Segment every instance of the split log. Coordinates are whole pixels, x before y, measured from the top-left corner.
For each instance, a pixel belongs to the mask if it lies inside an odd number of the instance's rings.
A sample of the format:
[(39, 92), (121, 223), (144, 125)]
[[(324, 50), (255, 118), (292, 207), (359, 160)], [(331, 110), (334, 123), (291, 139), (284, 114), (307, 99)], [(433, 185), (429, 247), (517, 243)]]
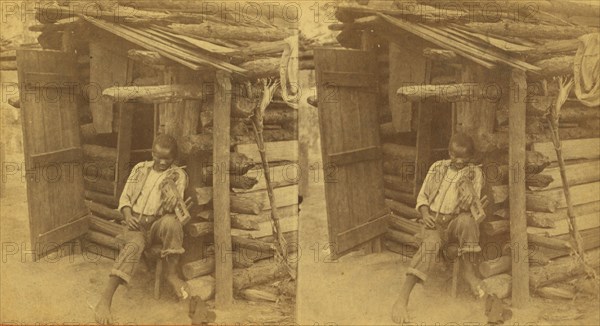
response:
[(599, 29), (580, 26), (568, 26), (550, 25), (532, 24), (517, 22), (512, 22), (511, 24), (507, 24), (504, 22), (498, 22), (496, 23), (467, 23), (466, 27), (479, 33), (497, 35), (507, 37), (516, 37), (540, 39), (573, 39), (585, 34), (597, 32)]
[[(579, 205), (600, 200), (600, 193), (598, 193), (598, 189), (600, 189), (600, 182), (594, 182), (592, 183), (582, 184), (570, 187), (570, 191), (572, 195), (572, 201), (573, 205)], [(535, 193), (546, 197), (557, 202), (558, 204), (557, 208), (563, 208), (567, 207), (567, 204), (564, 195), (563, 189), (558, 189), (542, 190)]]
[(96, 216), (90, 216), (90, 228), (92, 229), (109, 235), (115, 237), (118, 235), (124, 234), (127, 228), (125, 226), (100, 218)]
[(555, 238), (550, 238), (534, 234), (528, 234), (528, 242), (542, 247), (559, 250), (568, 250), (573, 248), (570, 243), (566, 241)]
[[(569, 164), (565, 166), (567, 174), (569, 186), (572, 186), (600, 181), (600, 161), (596, 160), (591, 161)], [(552, 167), (544, 170), (544, 174), (545, 174), (553, 178), (553, 181), (545, 188), (547, 189), (562, 188), (562, 181), (560, 175), (560, 169), (557, 167)]]
[[(600, 158), (600, 138), (591, 138), (587, 139), (561, 140), (563, 156), (564, 160), (587, 159), (596, 159)], [(549, 158), (551, 162), (556, 162), (556, 154), (554, 146), (550, 140), (545, 142), (539, 142), (531, 145), (531, 149), (539, 152)], [(562, 130), (560, 133), (562, 139)]]
[(533, 187), (541, 189), (546, 188), (555, 180), (552, 176), (545, 174), (535, 174), (533, 175), (527, 175), (526, 180), (526, 186), (531, 187)]
[(234, 195), (233, 194), (230, 198), (231, 206), (231, 212), (236, 213), (249, 214), (258, 215), (263, 208), (257, 200), (252, 198), (246, 198)]
[(184, 228), (185, 228), (187, 234), (193, 237), (197, 237), (206, 236), (212, 234), (213, 234), (214, 226), (215, 225), (211, 222), (198, 222), (194, 223), (190, 223), (186, 224)]
[[(594, 228), (579, 231), (583, 240), (584, 250), (588, 250), (600, 247), (600, 237), (597, 236), (600, 231), (599, 226)], [(561, 257), (573, 254), (573, 249), (556, 249), (544, 247), (540, 247), (536, 249), (541, 252), (550, 259), (554, 259), (560, 257)], [(555, 239), (560, 240), (566, 242), (572, 241), (570, 234), (564, 234), (553, 237)]]
[[(560, 258), (552, 262), (546, 266), (534, 266), (530, 268), (530, 286), (535, 289), (550, 285), (559, 282), (568, 280), (584, 274), (586, 273), (582, 265), (576, 261), (574, 257), (569, 256), (569, 257)], [(586, 253), (586, 263), (593, 268), (598, 268), (600, 265), (599, 255), (600, 249), (594, 249)]]
[(393, 215), (390, 216), (389, 225), (390, 227), (409, 234), (414, 235), (420, 232), (421, 228), (420, 224), (412, 220), (407, 219), (403, 217)]
[(98, 161), (94, 162), (86, 162), (83, 167), (83, 173), (86, 180), (93, 182), (100, 178), (106, 181), (112, 182), (115, 180), (116, 168), (116, 162)]
[(186, 280), (190, 280), (191, 279), (209, 274), (214, 272), (215, 266), (215, 258), (211, 256), (200, 260), (188, 263), (182, 266), (182, 273)]
[[(597, 214), (600, 210), (600, 201), (596, 201), (581, 205), (577, 205), (573, 207), (574, 213), (577, 216), (581, 216), (593, 214)], [(527, 214), (533, 215), (537, 218), (542, 219), (548, 219), (553, 221), (558, 222), (562, 221), (566, 219), (566, 208), (562, 208), (553, 213), (541, 212), (527, 212)]]
[(389, 228), (385, 235), (386, 239), (400, 243), (410, 245), (418, 248), (420, 243), (415, 236), (404, 232), (398, 231)]
[[(537, 194), (527, 193), (526, 196), (526, 209), (530, 211), (547, 212), (554, 213), (558, 207), (559, 203), (555, 200), (547, 196)], [(503, 185), (501, 186), (492, 186), (491, 189), (490, 198), (495, 204), (506, 202), (508, 199), (508, 186)]]
[(247, 238), (236, 236), (232, 236), (232, 242), (234, 246), (234, 249), (239, 251), (242, 249), (248, 249), (253, 250), (259, 252), (263, 252), (268, 255), (272, 255), (274, 252), (274, 248), (271, 243), (255, 239)]
[(228, 39), (251, 41), (264, 41), (268, 42), (282, 40), (292, 35), (290, 31), (278, 28), (266, 28), (246, 26), (240, 26), (210, 23), (194, 24), (182, 24), (174, 23), (169, 25), (169, 28), (176, 32), (183, 34), (187, 34), (204, 38), (210, 38), (227, 40)]
[(504, 299), (508, 297), (511, 293), (512, 279), (511, 275), (507, 274), (500, 274), (484, 279), (482, 282), (482, 287), (486, 294), (495, 295), (500, 299)]
[(454, 51), (442, 49), (426, 48), (423, 51), (423, 56), (433, 61), (435, 61), (447, 63), (451, 63), (459, 61), (459, 58)]
[(190, 289), (190, 296), (199, 296), (203, 301), (207, 301), (213, 298), (215, 291), (215, 280), (212, 276), (209, 275), (201, 277), (186, 281)]
[(97, 216), (105, 218), (111, 220), (115, 220), (119, 221), (123, 219), (123, 218), (120, 212), (115, 209), (112, 209), (101, 204), (86, 200), (86, 204), (92, 213)]
[(494, 236), (506, 233), (508, 233), (510, 229), (510, 224), (508, 220), (498, 220), (496, 221), (486, 221), (482, 222), (480, 227), (483, 233), (487, 235), (488, 236)]
[(409, 159), (405, 159), (384, 157), (383, 164), (383, 170), (386, 175), (393, 175), (402, 177), (403, 182), (412, 182), (414, 178), (416, 165), (415, 162), (415, 158)]
[(146, 65), (152, 66), (157, 65), (167, 65), (172, 64), (172, 61), (164, 57), (157, 52), (153, 51), (133, 49), (129, 49), (128, 52), (128, 58)]
[(250, 301), (260, 302), (261, 301), (276, 302), (278, 301), (278, 297), (276, 294), (265, 291), (253, 289), (246, 289), (241, 291), (241, 296)]
[(479, 84), (475, 83), (464, 83), (460, 84), (432, 85), (420, 85), (400, 87), (396, 92), (397, 95), (401, 97), (405, 101), (419, 102), (431, 99), (437, 103), (470, 102), (479, 99), (483, 95)]
[(496, 259), (484, 261), (479, 264), (479, 270), (481, 274), (484, 278), (488, 278), (495, 275), (503, 273), (509, 272), (511, 267), (511, 256), (502, 256)]
[(275, 264), (269, 262), (260, 265), (256, 264), (250, 268), (239, 270), (234, 270), (233, 274), (233, 283), (234, 291), (238, 292), (244, 289), (257, 285), (263, 284), (277, 279), (284, 278), (287, 274), (286, 268), (281, 264)]
[[(570, 229), (568, 220), (564, 220), (552, 221), (556, 225), (552, 228), (543, 228), (529, 227), (528, 232), (530, 233), (548, 236), (552, 237), (557, 236), (569, 234)], [(600, 227), (600, 220), (598, 217), (599, 212), (595, 212), (590, 214), (584, 215), (576, 215), (575, 220), (578, 226), (578, 230), (581, 231), (592, 229)]]
[(248, 119), (253, 113), (258, 104), (259, 99), (255, 98), (250, 98), (242, 96), (236, 96), (232, 98), (231, 118), (235, 118), (244, 119)]
[(125, 243), (124, 241), (115, 237), (96, 231), (90, 230), (86, 235), (86, 240), (116, 250), (120, 250)]
[(183, 137), (180, 142), (180, 147), (181, 153), (185, 155), (189, 155), (206, 151), (212, 150), (213, 139), (212, 134), (206, 133), (208, 134), (200, 134), (188, 135)]
[(85, 198), (97, 203), (108, 207), (109, 208), (117, 208), (119, 203), (118, 199), (111, 195), (108, 195), (101, 193), (93, 191), (86, 190), (85, 193)]
[(203, 92), (202, 85), (198, 84), (172, 84), (168, 85), (148, 86), (117, 86), (106, 88), (101, 94), (116, 103), (133, 102), (155, 104), (159, 103), (178, 102), (185, 100), (201, 100), (203, 97)]
[(248, 215), (242, 213), (243, 217), (238, 214), (231, 214), (231, 227), (234, 228), (244, 230), (259, 230), (260, 228), (259, 223), (256, 218), (257, 217), (259, 216), (257, 215), (249, 215), (255, 218), (247, 218)]
[(543, 216), (541, 216), (537, 213), (528, 211), (527, 214), (527, 225), (532, 227), (547, 228), (554, 228), (555, 226), (555, 222), (551, 219), (547, 217)]
[(413, 176), (409, 178), (405, 175), (403, 176), (399, 176), (384, 174), (384, 187), (393, 190), (412, 194), (414, 190), (414, 171)]
[(252, 178), (247, 176), (241, 175), (230, 176), (230, 184), (231, 188), (242, 189), (248, 190), (253, 188), (258, 182), (257, 178)]
[(572, 291), (565, 289), (550, 287), (545, 287), (537, 289), (536, 293), (541, 297), (548, 299), (560, 299), (571, 300), (575, 297), (575, 293)]
[(384, 194), (385, 198), (387, 198), (392, 199), (410, 206), (413, 207), (416, 205), (416, 197), (411, 193), (403, 192), (389, 189), (385, 188), (384, 190)]
[(405, 204), (390, 199), (386, 199), (385, 201), (387, 206), (393, 211), (397, 213), (402, 217), (411, 219), (415, 219), (420, 218), (420, 214), (418, 213), (414, 207), (411, 207)]
[(280, 124), (295, 123), (298, 119), (298, 112), (296, 109), (285, 107), (277, 107), (273, 108), (269, 107), (265, 110), (264, 119), (264, 124)]
[[(530, 174), (534, 174), (539, 173), (545, 169), (551, 162), (549, 156), (545, 153), (535, 151), (526, 151), (525, 168), (526, 173)], [(484, 164), (484, 171), (491, 168), (491, 172), (494, 172), (494, 169), (498, 169), (508, 171), (508, 168), (504, 168), (501, 166), (506, 166), (508, 163), (508, 155), (506, 151), (500, 150), (489, 154), (486, 158)]]
[(552, 56), (558, 53), (563, 53), (574, 52), (579, 48), (580, 41), (574, 38), (559, 40), (552, 40), (547, 42), (542, 45), (537, 46), (531, 50), (524, 52), (529, 56), (539, 57), (540, 56)]

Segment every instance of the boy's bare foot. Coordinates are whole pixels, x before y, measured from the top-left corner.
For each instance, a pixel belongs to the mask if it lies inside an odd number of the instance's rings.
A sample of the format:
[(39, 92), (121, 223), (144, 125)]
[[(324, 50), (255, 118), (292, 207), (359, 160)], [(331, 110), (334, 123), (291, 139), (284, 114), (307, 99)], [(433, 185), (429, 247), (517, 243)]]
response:
[(112, 324), (112, 318), (110, 309), (110, 305), (102, 300), (96, 305), (96, 306), (94, 310), (95, 318), (95, 319), (98, 324), (105, 325)]
[(392, 320), (396, 323), (402, 325), (404, 325), (404, 323), (409, 323), (409, 318), (406, 301), (401, 298), (399, 298), (394, 305), (392, 309)]
[(167, 276), (167, 282), (169, 283), (176, 294), (178, 298), (184, 300), (188, 298), (190, 292), (188, 284), (177, 276)]

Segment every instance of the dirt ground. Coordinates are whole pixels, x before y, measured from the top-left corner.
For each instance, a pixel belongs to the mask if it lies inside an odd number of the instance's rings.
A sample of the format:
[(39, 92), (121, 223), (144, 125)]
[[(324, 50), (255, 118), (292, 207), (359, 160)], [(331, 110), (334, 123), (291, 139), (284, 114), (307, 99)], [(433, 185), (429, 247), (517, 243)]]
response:
[[(299, 266), (297, 309), (297, 322), (301, 325), (392, 325), (391, 308), (397, 298), (409, 264), (409, 258), (387, 251), (380, 253), (366, 255), (359, 251), (352, 253), (332, 262), (329, 256), (327, 225), (323, 183), (311, 183), (309, 196), (305, 198), (301, 208), (299, 239), (302, 256)], [(414, 325), (486, 325), (484, 301), (475, 299), (464, 290), (456, 300), (449, 297), (451, 272), (439, 269), (425, 285), (417, 285), (411, 296), (408, 310)], [(526, 309), (513, 309), (513, 317), (506, 325), (600, 325), (599, 300), (579, 299), (572, 301), (558, 300), (554, 301), (538, 298), (532, 298), (530, 306)], [(554, 314), (558, 316), (572, 315), (574, 313), (583, 313), (582, 317), (577, 319), (555, 320), (544, 320), (543, 315)], [(319, 162), (321, 158), (318, 148), (310, 148), (310, 162)], [(309, 133), (318, 137), (318, 129), (312, 129)], [(308, 128), (315, 128), (314, 124)]]

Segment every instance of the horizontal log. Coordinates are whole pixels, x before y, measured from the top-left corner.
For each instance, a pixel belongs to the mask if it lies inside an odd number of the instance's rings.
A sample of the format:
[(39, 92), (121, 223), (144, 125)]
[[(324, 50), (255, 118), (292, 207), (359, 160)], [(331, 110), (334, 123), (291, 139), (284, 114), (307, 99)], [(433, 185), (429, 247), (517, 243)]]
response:
[(385, 201), (387, 206), (393, 211), (397, 213), (399, 216), (410, 219), (415, 219), (420, 218), (420, 214), (417, 212), (415, 208), (399, 202), (390, 199), (386, 199)]
[(232, 236), (232, 243), (236, 251), (243, 253), (245, 251), (242, 249), (247, 249), (262, 253), (266, 256), (272, 256), (274, 252), (274, 248), (273, 244), (264, 241), (236, 236)]
[[(600, 161), (596, 160), (591, 161), (568, 164), (565, 167), (568, 183), (571, 186), (596, 182), (600, 180)], [(563, 184), (560, 175), (560, 167), (551, 167), (544, 170), (544, 174), (549, 176), (554, 180), (549, 183), (545, 189), (549, 189), (562, 188)]]
[(90, 162), (97, 162), (99, 161), (115, 163), (117, 159), (117, 152), (116, 148), (88, 144), (84, 144), (82, 147), (84, 158), (85, 159)]
[(533, 64), (541, 69), (540, 71), (527, 73), (529, 78), (535, 80), (543, 78), (549, 78), (557, 76), (567, 75), (573, 73), (574, 60), (574, 56), (560, 56), (541, 60), (533, 63)]
[(198, 153), (212, 150), (213, 139), (213, 135), (209, 133), (204, 134), (199, 134), (189, 135), (185, 136), (181, 139), (179, 144), (181, 153), (185, 155), (190, 155)]
[(536, 294), (543, 298), (550, 299), (558, 299), (571, 300), (575, 298), (576, 293), (570, 290), (561, 288), (548, 287), (544, 287), (536, 290)]
[(240, 217), (240, 215), (236, 214), (231, 214), (231, 227), (234, 228), (244, 230), (259, 230), (260, 228), (258, 219), (258, 215), (251, 215), (241, 214), (245, 216)]
[[(282, 187), (290, 185), (297, 184), (299, 180), (301, 172), (299, 166), (295, 163), (291, 164), (286, 164), (269, 167), (271, 185), (275, 188)], [(257, 184), (248, 191), (236, 189), (232, 189), (235, 193), (242, 193), (252, 191), (264, 190), (267, 188), (264, 173), (262, 168), (252, 168), (244, 176), (257, 179)]]
[(510, 229), (510, 222), (507, 220), (498, 220), (494, 221), (485, 221), (481, 223), (480, 228), (483, 233), (488, 236), (494, 236), (502, 234), (508, 233)]
[(598, 29), (581, 26), (568, 26), (550, 25), (532, 24), (517, 22), (512, 22), (510, 25), (503, 22), (491, 23), (477, 23), (467, 23), (466, 26), (470, 29), (486, 35), (489, 34), (507, 37), (516, 37), (540, 39), (573, 39), (588, 33), (598, 32)]
[(412, 146), (408, 146), (400, 145), (389, 143), (383, 143), (382, 148), (383, 154), (385, 158), (400, 160), (405, 161), (410, 161), (414, 162), (416, 157), (416, 147)]
[[(293, 141), (265, 142), (266, 152), (266, 156), (269, 162), (284, 161), (289, 161), (294, 162), (298, 160), (298, 140), (291, 140)], [(258, 151), (256, 144), (240, 144), (235, 146), (235, 152), (242, 153), (255, 162), (262, 162), (261, 157)]]
[(430, 99), (437, 103), (471, 102), (480, 98), (483, 96), (482, 91), (479, 84), (473, 83), (465, 83), (461, 84), (431, 85), (420, 85), (400, 87), (395, 93), (405, 101), (419, 102)]
[(480, 273), (484, 278), (488, 278), (495, 275), (507, 272), (509, 272), (512, 264), (512, 260), (511, 256), (502, 256), (496, 259), (484, 261), (479, 264), (479, 269)]
[[(600, 118), (600, 110), (597, 108), (591, 108), (576, 102), (566, 102), (560, 110), (560, 122), (578, 122)], [(548, 113), (548, 109), (554, 106), (556, 98), (555, 96), (530, 96), (528, 99), (526, 108), (528, 117), (541, 117)]]
[(285, 267), (281, 264), (274, 264), (270, 262), (262, 264), (258, 264), (246, 269), (238, 269), (233, 271), (233, 283), (234, 291), (238, 292), (244, 289), (269, 282), (279, 279), (284, 278), (287, 274)]
[(174, 62), (164, 57), (157, 52), (153, 51), (142, 50), (136, 49), (129, 49), (128, 52), (128, 58), (143, 64), (152, 66), (157, 65), (161, 66), (164, 65), (168, 65)]
[[(550, 213), (555, 212), (558, 207), (559, 203), (554, 199), (540, 194), (526, 193), (526, 204), (527, 210), (531, 211), (542, 212), (548, 212)], [(492, 186), (490, 196), (491, 201), (496, 204), (506, 202), (508, 199), (508, 186), (504, 185), (500, 186)]]
[[(298, 185), (290, 185), (282, 187), (274, 188), (273, 193), (277, 201), (277, 205), (282, 207), (287, 206), (294, 205), (298, 203)], [(256, 201), (260, 204), (263, 209), (271, 209), (270, 202), (268, 194), (266, 190), (259, 190), (259, 191), (236, 194), (235, 196), (239, 196), (241, 198), (250, 198)]]
[(244, 190), (252, 189), (258, 182), (257, 178), (253, 178), (246, 176), (234, 175), (230, 177), (230, 186), (231, 188), (240, 189), (246, 189)]
[(231, 210), (232, 213), (252, 214), (255, 215), (259, 214), (263, 208), (262, 204), (257, 199), (253, 198), (235, 196), (231, 196), (230, 200)]
[(105, 206), (109, 208), (117, 208), (119, 203), (119, 200), (113, 196), (98, 192), (87, 190), (85, 192), (85, 198), (89, 200)]
[[(564, 160), (587, 159), (596, 159), (600, 158), (600, 138), (592, 138), (588, 139), (561, 140), (562, 153)], [(542, 142), (540, 143), (535, 143), (531, 145), (531, 149), (540, 153), (549, 158), (551, 162), (556, 162), (557, 160), (554, 146), (552, 142)]]
[(526, 212), (527, 218), (527, 225), (531, 227), (544, 228), (553, 228), (557, 225), (555, 223), (552, 219), (542, 216), (541, 216), (534, 212)]
[(182, 266), (182, 273), (185, 279), (188, 280), (198, 277), (210, 274), (214, 271), (215, 267), (215, 259), (212, 255), (211, 257), (207, 257), (200, 260), (188, 263)]
[(96, 216), (90, 216), (90, 228), (97, 231), (104, 233), (113, 237), (124, 234), (127, 228), (123, 225), (112, 222)]
[[(600, 247), (600, 238), (598, 235), (600, 231), (600, 228), (596, 227), (597, 228), (593, 228), (585, 230), (580, 230), (580, 234), (583, 240), (583, 249), (587, 251), (588, 250)], [(573, 249), (557, 249), (545, 247), (538, 247), (536, 249), (550, 259), (554, 259), (558, 257), (562, 257), (573, 253)], [(571, 234), (564, 234), (553, 237), (553, 239), (561, 240), (567, 242), (573, 241), (572, 240)], [(533, 248), (533, 244), (530, 244), (530, 248)]]
[(280, 124), (293, 123), (297, 122), (298, 118), (298, 111), (295, 109), (287, 107), (273, 107), (269, 106), (265, 111), (264, 116), (264, 124)]
[(551, 238), (534, 234), (528, 234), (528, 242), (542, 247), (559, 250), (569, 250), (573, 248), (570, 243), (566, 241), (555, 238)]
[(145, 86), (116, 86), (107, 88), (103, 90), (102, 95), (117, 103), (132, 102), (154, 104), (170, 102), (177, 102), (185, 100), (201, 100), (203, 97), (203, 92), (202, 85), (198, 84), (173, 84), (171, 85)]
[[(563, 258), (557, 259), (546, 266), (536, 266), (530, 268), (530, 287), (535, 289), (553, 284), (559, 282), (568, 280), (585, 274), (585, 270), (581, 264), (577, 262), (575, 257), (569, 256)], [(589, 266), (596, 269), (599, 265), (600, 249), (594, 249), (585, 253), (586, 261)]]
[(193, 223), (187, 223), (184, 227), (185, 230), (187, 234), (193, 237), (198, 237), (207, 236), (213, 234), (214, 226), (215, 225), (211, 222), (197, 222)]
[[(557, 236), (562, 235), (569, 234), (570, 230), (569, 223), (567, 219), (562, 219), (564, 220), (552, 221), (553, 227), (551, 228), (534, 227), (534, 224), (527, 228), (527, 232), (530, 233), (547, 236)], [(586, 230), (600, 227), (600, 220), (598, 216), (600, 212), (597, 211), (590, 214), (582, 215), (576, 215), (575, 219), (577, 223), (578, 229), (580, 232)]]
[(385, 198), (387, 198), (392, 199), (401, 203), (403, 203), (412, 207), (416, 206), (416, 198), (412, 193), (403, 192), (385, 188), (384, 190), (384, 194)]
[(114, 182), (106, 180), (102, 178), (95, 178), (97, 177), (92, 178), (84, 177), (84, 189), (105, 194), (107, 195), (114, 196), (114, 189), (115, 185)]
[[(273, 233), (271, 221), (267, 221), (259, 222), (258, 230), (250, 230), (232, 229), (232, 235), (237, 236), (257, 238), (261, 238), (271, 236)], [(298, 215), (288, 217), (279, 219), (280, 231), (284, 233), (289, 232), (298, 231)]]
[[(489, 154), (484, 158), (483, 171), (490, 174), (503, 173), (503, 171), (508, 171), (508, 152), (500, 150)], [(551, 162), (550, 158), (545, 153), (537, 152), (532, 150), (526, 152), (525, 172), (528, 174), (534, 174), (542, 172)]]
[(292, 35), (292, 32), (279, 28), (266, 28), (247, 26), (241, 26), (209, 23), (195, 24), (184, 24), (174, 23), (169, 25), (169, 28), (178, 33), (205, 38), (242, 40), (249, 41), (266, 41), (266, 42), (282, 40)]
[(93, 214), (95, 215), (106, 219), (119, 221), (123, 219), (123, 218), (121, 214), (118, 210), (110, 208), (101, 204), (86, 200), (85, 202), (88, 207)]
[(554, 55), (558, 53), (574, 52), (579, 48), (580, 41), (574, 38), (569, 39), (559, 40), (551, 40), (541, 45), (533, 47), (531, 50), (524, 52), (529, 56), (533, 56), (537, 57), (542, 56)]
[(263, 301), (272, 302), (277, 302), (279, 299), (278, 295), (277, 295), (273, 293), (261, 290), (253, 289), (246, 289), (241, 291), (241, 296), (247, 300), (250, 301), (259, 302)]
[[(600, 182), (591, 182), (593, 183), (582, 184), (569, 187), (572, 198), (572, 205), (579, 205), (599, 201), (600, 199), (600, 192), (597, 190), (600, 189)], [(567, 207), (563, 189), (559, 188), (557, 189), (543, 190), (535, 193), (541, 196), (544, 196), (557, 202), (558, 204), (557, 208), (563, 208)]]
[(423, 56), (431, 60), (441, 62), (447, 63), (451, 63), (459, 61), (459, 58), (454, 51), (444, 49), (426, 48), (423, 51)]
[(390, 216), (389, 225), (392, 228), (413, 235), (419, 233), (421, 229), (421, 225), (413, 220), (408, 219), (400, 216), (394, 215)]
[(388, 229), (386, 233), (385, 238), (392, 241), (409, 245), (416, 247), (419, 247), (420, 243), (415, 236), (404, 232), (391, 229)]
[(399, 176), (384, 174), (384, 186), (389, 189), (393, 190), (412, 194), (414, 190), (414, 172), (413, 175), (405, 176)]
[(264, 58), (262, 59), (258, 59), (240, 64), (240, 68), (246, 69), (248, 72), (244, 75), (248, 78), (256, 78), (275, 77), (279, 77), (280, 71), (281, 58)]
[(116, 250), (120, 250), (125, 243), (124, 241), (112, 236), (96, 231), (90, 230), (86, 235), (86, 240)]

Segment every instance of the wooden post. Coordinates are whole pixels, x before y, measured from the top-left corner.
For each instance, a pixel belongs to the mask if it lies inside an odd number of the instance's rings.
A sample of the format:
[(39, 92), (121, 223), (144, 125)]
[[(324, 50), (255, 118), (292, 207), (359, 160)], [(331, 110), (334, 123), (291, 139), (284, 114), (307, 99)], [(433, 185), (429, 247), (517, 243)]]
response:
[[(427, 101), (426, 99), (422, 99), (418, 104), (418, 112), (417, 133), (415, 167), (415, 176), (413, 193), (415, 197), (418, 195), (422, 184), (428, 171), (431, 157), (431, 143), (432, 133), (431, 126), (434, 101)], [(426, 83), (429, 83), (431, 78), (431, 70), (432, 64), (431, 60), (427, 60), (424, 79)]]
[(216, 305), (220, 310), (229, 306), (233, 303), (233, 276), (231, 231), (229, 177), (230, 147), (230, 122), (231, 100), (231, 76), (223, 71), (216, 71), (214, 104), (213, 128), (213, 161), (218, 167), (218, 171), (213, 177), (213, 198), (214, 220), (214, 241), (217, 249), (215, 272), (216, 280), (215, 301)]
[(133, 106), (125, 103), (118, 103), (119, 113), (120, 117), (117, 142), (117, 155), (115, 180), (115, 188), (114, 193), (115, 198), (119, 198), (127, 180), (129, 173), (129, 169), (133, 167), (131, 164), (131, 149), (133, 125)]
[(512, 305), (518, 308), (523, 307), (529, 302), (529, 284), (528, 245), (526, 214), (526, 187), (525, 183), (526, 139), (526, 104), (525, 100), (527, 87), (525, 72), (513, 68), (510, 73), (508, 95), (507, 99), (509, 111), (509, 193), (511, 222), (510, 228), (512, 255), (513, 260), (512, 267)]

